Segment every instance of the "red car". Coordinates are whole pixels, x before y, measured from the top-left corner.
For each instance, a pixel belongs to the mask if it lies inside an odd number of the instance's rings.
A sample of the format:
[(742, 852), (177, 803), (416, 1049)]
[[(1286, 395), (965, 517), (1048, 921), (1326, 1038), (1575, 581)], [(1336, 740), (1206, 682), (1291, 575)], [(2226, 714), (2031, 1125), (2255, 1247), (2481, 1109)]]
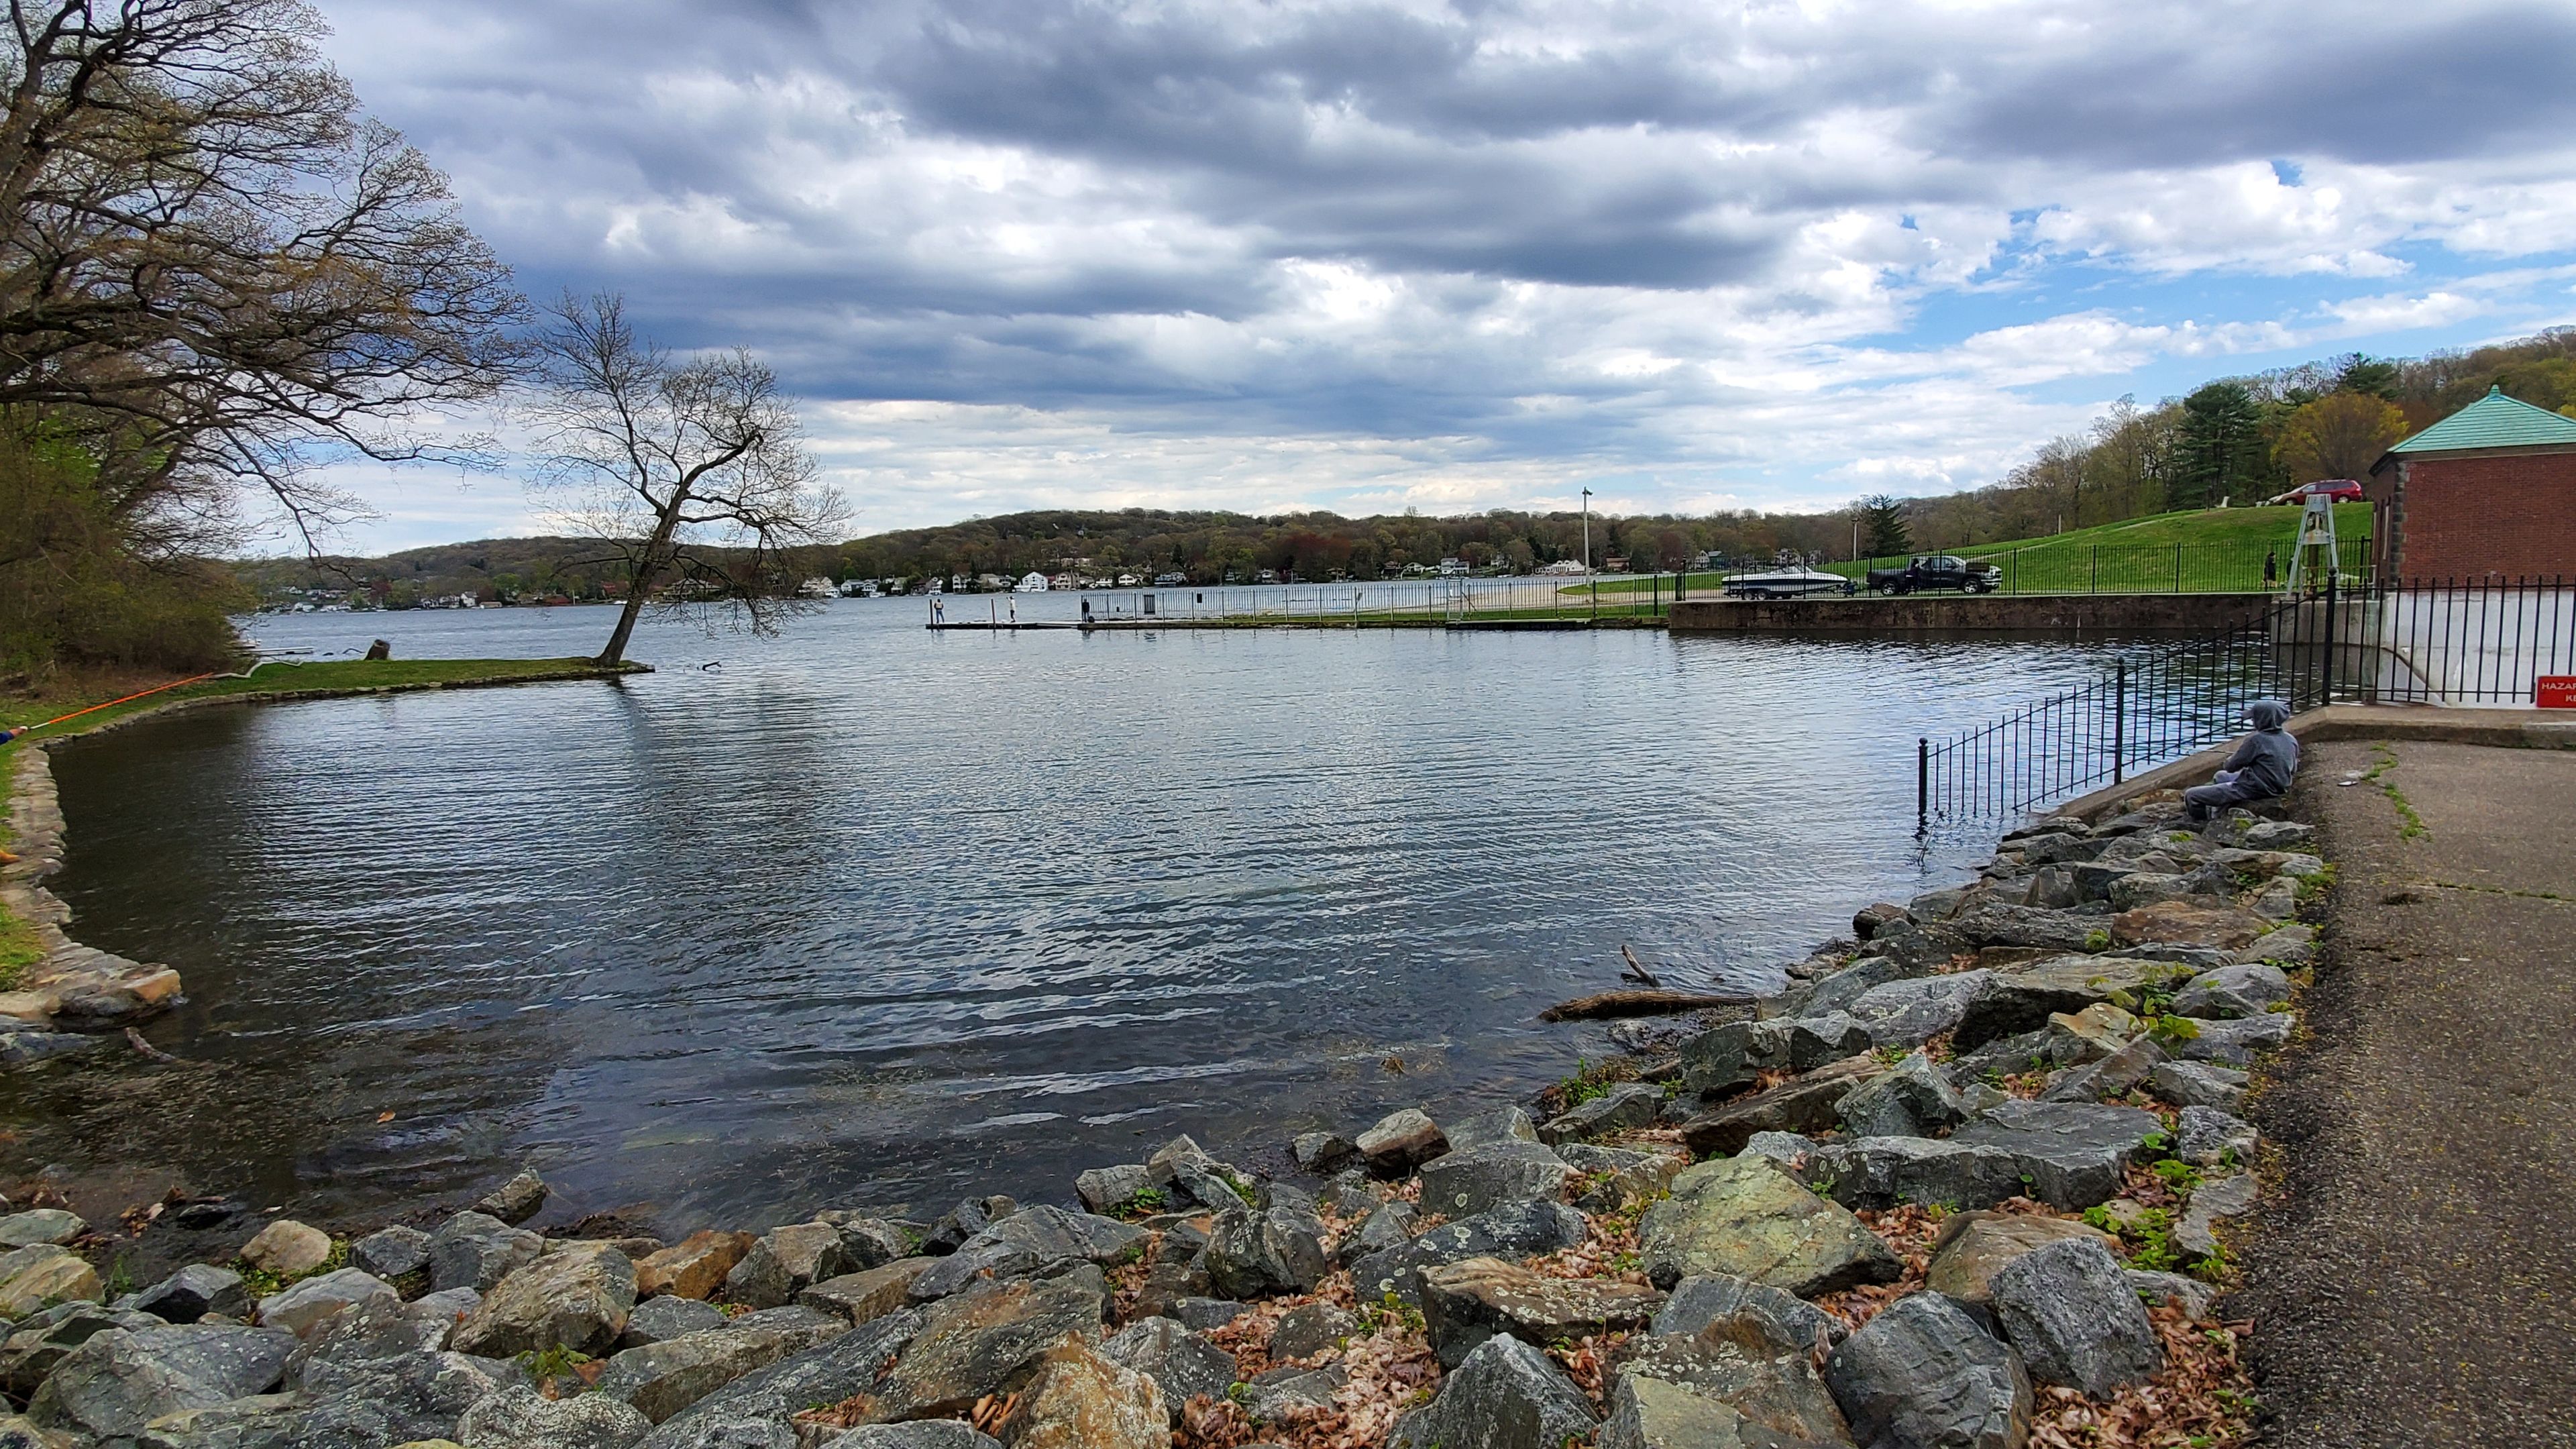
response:
[(2287, 503), (2303, 503), (2308, 497), (2321, 496), (2335, 502), (2357, 502), (2363, 500), (2364, 492), (2362, 482), (2350, 479), (2315, 480), (2268, 501), (2276, 504)]

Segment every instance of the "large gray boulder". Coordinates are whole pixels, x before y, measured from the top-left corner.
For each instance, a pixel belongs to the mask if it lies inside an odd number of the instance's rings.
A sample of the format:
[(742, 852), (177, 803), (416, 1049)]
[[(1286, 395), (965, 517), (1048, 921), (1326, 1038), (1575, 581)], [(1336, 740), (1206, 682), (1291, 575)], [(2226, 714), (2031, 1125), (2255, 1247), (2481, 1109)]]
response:
[(1807, 1017), (1726, 1023), (1685, 1041), (1679, 1051), (1684, 1091), (1705, 1096), (1718, 1095), (1753, 1083), (1762, 1071), (1804, 1072), (1867, 1050), (1872, 1044), (1869, 1033), (1846, 1013), (1834, 1012)]
[(1240, 1207), (1216, 1215), (1204, 1256), (1209, 1281), (1217, 1293), (1242, 1300), (1278, 1292), (1310, 1292), (1332, 1267), (1323, 1245), (1324, 1228), (1315, 1213), (1282, 1207), (1263, 1210)]
[(639, 1301), (631, 1312), (615, 1346), (622, 1351), (669, 1341), (687, 1334), (725, 1327), (731, 1320), (718, 1306), (706, 1302), (665, 1295)]
[[(798, 1449), (796, 1433), (786, 1425), (791, 1416), (815, 1404), (836, 1404), (874, 1388), (884, 1367), (901, 1352), (924, 1321), (921, 1312), (906, 1308), (752, 1372), (715, 1391), (659, 1425), (642, 1442), (650, 1449)], [(1026, 1291), (1029, 1285), (996, 1285), (998, 1292)], [(784, 1438), (768, 1437), (773, 1429)]]
[(2092, 955), (2062, 955), (1992, 971), (1962, 1012), (1952, 1037), (1954, 1047), (1963, 1054), (1995, 1039), (2044, 1028), (2053, 1014), (2072, 1014), (2122, 993), (2134, 993), (2149, 980), (2172, 969), (2149, 962)]
[(2179, 1112), (2174, 1144), (2175, 1155), (2194, 1165), (2209, 1167), (2249, 1164), (2260, 1138), (2253, 1125), (2225, 1111), (2203, 1106), (2190, 1106)]
[(1892, 957), (1874, 956), (1863, 958), (1816, 981), (1803, 1001), (1803, 1013), (1821, 1016), (1837, 1012), (1848, 1013), (1851, 1007), (1871, 990), (1889, 983), (1925, 976), (1929, 969), (1915, 969)]
[(600, 1393), (631, 1405), (651, 1423), (660, 1423), (747, 1374), (849, 1330), (844, 1321), (799, 1306), (754, 1313), (723, 1327), (709, 1328), (619, 1352), (609, 1359), (595, 1386)]
[(908, 1291), (916, 1303), (948, 1297), (982, 1276), (1003, 1279), (1047, 1274), (1073, 1262), (1110, 1266), (1141, 1252), (1149, 1234), (1143, 1229), (1098, 1216), (1042, 1205), (1016, 1212), (995, 1221), (913, 1279)]
[(1848, 1440), (1831, 1443), (1787, 1438), (1713, 1396), (1695, 1388), (1637, 1373), (1620, 1376), (1610, 1394), (1610, 1413), (1596, 1441), (1600, 1449), (1844, 1449)]
[(1144, 1164), (1121, 1164), (1087, 1170), (1078, 1175), (1076, 1181), (1077, 1196), (1086, 1212), (1105, 1215), (1128, 1205), (1138, 1193), (1155, 1186), (1147, 1168)]
[(1457, 1153), (1504, 1142), (1536, 1143), (1543, 1140), (1536, 1124), (1530, 1115), (1518, 1106), (1509, 1104), (1471, 1114), (1440, 1124), (1448, 1153)]
[(1880, 1065), (1872, 1055), (1856, 1055), (1823, 1065), (1768, 1089), (1737, 1098), (1686, 1119), (1681, 1126), (1683, 1140), (1693, 1153), (1703, 1156), (1728, 1156), (1740, 1151), (1753, 1136), (1765, 1132), (1815, 1133), (1830, 1130), (1838, 1122), (1838, 1106), (1853, 1086), (1875, 1073)]
[(857, 1269), (838, 1226), (814, 1221), (780, 1227), (759, 1238), (725, 1277), (725, 1294), (729, 1300), (762, 1310), (793, 1302), (797, 1294), (811, 1285)]
[(1866, 992), (1848, 1008), (1850, 1017), (1866, 1031), (1872, 1044), (1880, 1046), (1913, 1046), (1957, 1027), (1970, 1004), (1992, 976), (1991, 971), (1975, 970), (1891, 982)]
[(549, 1187), (533, 1168), (523, 1167), (518, 1173), (474, 1203), (474, 1210), (514, 1226), (523, 1223), (541, 1209), (549, 1194)]
[(1615, 1331), (1632, 1331), (1645, 1325), (1665, 1299), (1663, 1293), (1610, 1279), (1550, 1277), (1496, 1258), (1477, 1258), (1424, 1269), (1420, 1275), (1422, 1306), (1428, 1335), (1443, 1365), (1454, 1367), (1487, 1338), (1504, 1333), (1539, 1346)]
[(1494, 1337), (1477, 1347), (1442, 1383), (1433, 1402), (1399, 1420), (1388, 1440), (1388, 1449), (1560, 1449), (1569, 1441), (1591, 1437), (1598, 1422), (1587, 1397), (1541, 1350), (1511, 1337)]
[(2034, 1393), (2018, 1354), (1986, 1332), (1968, 1312), (1937, 1293), (1919, 1293), (1901, 1299), (1878, 1313), (1834, 1350), (1826, 1362), (1825, 1380), (1860, 1445), (1876, 1446), (1940, 1446), (1944, 1449), (2021, 1449), (2031, 1427)]
[(1411, 1241), (1420, 1214), (1414, 1204), (1401, 1198), (1371, 1208), (1336, 1246), (1335, 1257), (1345, 1267), (1375, 1253), (1402, 1247)]
[(165, 1321), (145, 1311), (109, 1307), (77, 1299), (46, 1309), (16, 1324), (0, 1344), (0, 1386), (21, 1402), (33, 1394), (61, 1359), (98, 1334), (113, 1330), (138, 1330), (163, 1326)]
[(2208, 1180), (2193, 1189), (2181, 1221), (2174, 1227), (2171, 1239), (2173, 1246), (2188, 1258), (2197, 1259), (2217, 1255), (2223, 1248), (2216, 1231), (2218, 1224), (2250, 1213), (2256, 1197), (2256, 1181), (2249, 1172)]
[(1336, 1132), (1315, 1131), (1297, 1134), (1291, 1145), (1291, 1155), (1300, 1171), (1320, 1175), (1336, 1172), (1350, 1162), (1357, 1154), (1356, 1144)]
[(543, 1248), (543, 1240), (537, 1234), (510, 1226), (484, 1213), (466, 1212), (452, 1217), (431, 1235), (429, 1262), (433, 1290), (469, 1287), (486, 1294), (511, 1272), (536, 1258)]
[(129, 1444), (156, 1418), (266, 1392), (277, 1385), (298, 1341), (285, 1330), (224, 1325), (194, 1324), (98, 1333), (61, 1358), (29, 1403), (28, 1417), (41, 1426), (111, 1445)]
[(2211, 1062), (2239, 1069), (2250, 1067), (2257, 1054), (2286, 1044), (2295, 1026), (2295, 1016), (2286, 1012), (2271, 1011), (2238, 1019), (2200, 1021), (2197, 1035), (2179, 1043), (2174, 1054), (2187, 1061)]
[[(1665, 1101), (1661, 1088), (1647, 1083), (1629, 1082), (1615, 1085), (1598, 1097), (1576, 1105), (1537, 1128), (1537, 1140), (1551, 1144), (1562, 1144), (1616, 1132), (1651, 1127), (1656, 1121)], [(1453, 1150), (1457, 1131), (1452, 1128)]]
[(1501, 1207), (1431, 1229), (1401, 1245), (1360, 1258), (1351, 1265), (1352, 1285), (1361, 1302), (1377, 1303), (1389, 1292), (1408, 1304), (1420, 1306), (1419, 1272), (1424, 1268), (1481, 1256), (1518, 1258), (1581, 1244), (1588, 1232), (1582, 1214), (1562, 1204), (1531, 1201)]
[(1935, 1238), (1926, 1276), (1926, 1287), (1963, 1303), (1982, 1307), (1992, 1300), (1992, 1278), (2004, 1267), (2031, 1251), (2070, 1238), (2089, 1239), (2107, 1246), (2112, 1240), (2105, 1234), (2077, 1220), (2039, 1215), (1973, 1211), (1948, 1216)]
[(1884, 1208), (1910, 1203), (1965, 1209), (1989, 1207), (2023, 1192), (2023, 1165), (2009, 1151), (1959, 1141), (1916, 1137), (1866, 1137), (1811, 1145), (1794, 1175), (1848, 1208)]
[(2101, 919), (2067, 911), (2037, 909), (1989, 899), (1972, 904), (1946, 924), (1946, 929), (1976, 948), (1993, 947), (2035, 948), (2071, 952), (2085, 950), (2093, 932), (2102, 928)]
[(1681, 1278), (1651, 1323), (1656, 1335), (1700, 1335), (1714, 1328), (1736, 1342), (1756, 1337), (1779, 1353), (1807, 1350), (1819, 1342), (1839, 1342), (1846, 1332), (1841, 1321), (1786, 1291), (1728, 1275), (1704, 1274)]
[(869, 1417), (878, 1421), (947, 1416), (968, 1411), (984, 1396), (1010, 1393), (1024, 1386), (1052, 1345), (1069, 1333), (1097, 1337), (1107, 1305), (1107, 1288), (1097, 1269), (1085, 1265), (1052, 1279), (984, 1282), (931, 1307), (892, 1372), (874, 1386), (875, 1405)]
[(2143, 1083), (2156, 1068), (2167, 1063), (2167, 1051), (2151, 1037), (2140, 1036), (2097, 1060), (2072, 1068), (2052, 1080), (2041, 1099), (2051, 1101), (2095, 1102), (2122, 1096)]
[(2148, 1089), (2159, 1097), (2183, 1107), (2202, 1106), (2233, 1112), (2242, 1104), (2250, 1078), (2246, 1072), (2214, 1063), (2167, 1061), (2150, 1070), (2146, 1082)]
[(416, 1228), (396, 1224), (355, 1240), (350, 1246), (350, 1260), (353, 1265), (381, 1279), (390, 1281), (430, 1267), (432, 1235)]
[(2147, 1135), (2162, 1130), (2157, 1117), (2140, 1109), (2085, 1103), (2011, 1101), (1986, 1111), (1952, 1134), (1952, 1143), (1997, 1149), (2010, 1155), (2031, 1196), (2061, 1210), (2078, 1210), (2098, 1204), (2118, 1194), (2123, 1174), (2138, 1154)]
[(1805, 1297), (1862, 1284), (1897, 1281), (1903, 1265), (1886, 1244), (1844, 1208), (1819, 1196), (1766, 1158), (1742, 1157), (1701, 1163), (1676, 1176), (1670, 1198), (1649, 1208), (1640, 1223), (1643, 1265), (1650, 1281), (1667, 1286), (1694, 1274), (1721, 1274), (1743, 1278)]
[(1688, 1157), (1665, 1150), (1636, 1150), (1570, 1141), (1557, 1147), (1558, 1154), (1579, 1176), (1571, 1188), (1577, 1208), (1594, 1213), (1617, 1211), (1631, 1200), (1649, 1202), (1665, 1194), (1673, 1177), (1689, 1165)]
[(2164, 1356), (2153, 1325), (2118, 1261), (2096, 1237), (2071, 1236), (2024, 1253), (1993, 1273), (1990, 1284), (1992, 1305), (2006, 1339), (2018, 1350), (2033, 1381), (2076, 1388), (2097, 1399), (2106, 1399), (2123, 1386), (2144, 1381), (2163, 1368)]
[(375, 1299), (399, 1304), (399, 1295), (392, 1286), (357, 1268), (345, 1268), (299, 1281), (259, 1302), (257, 1309), (258, 1321), (264, 1326), (282, 1328), (302, 1336), (325, 1321), (355, 1305)]
[(355, 1449), (456, 1437), (458, 1420), (474, 1404), (523, 1376), (515, 1365), (434, 1350), (446, 1333), (446, 1325), (420, 1320), (403, 1307), (371, 1299), (336, 1316), (316, 1329), (290, 1359), (283, 1384), (295, 1393), (277, 1396), (295, 1407), (284, 1421), (256, 1412), (260, 1400), (241, 1400), (183, 1417), (186, 1427), (165, 1418), (154, 1427), (173, 1449)]
[(1178, 1425), (1189, 1404), (1197, 1398), (1224, 1400), (1237, 1379), (1237, 1363), (1232, 1354), (1172, 1318), (1156, 1316), (1138, 1320), (1105, 1341), (1101, 1350), (1106, 1357), (1153, 1379), (1160, 1388), (1172, 1424)]
[(1435, 1122), (1419, 1108), (1407, 1108), (1391, 1113), (1360, 1134), (1355, 1143), (1359, 1153), (1373, 1171), (1385, 1176), (1399, 1176), (1448, 1150), (1447, 1138)]
[(484, 1296), (480, 1304), (458, 1324), (449, 1342), (454, 1351), (486, 1357), (505, 1357), (560, 1347), (592, 1356), (607, 1352), (622, 1332), (635, 1301), (635, 1271), (627, 1255), (606, 1244), (568, 1244), (511, 1273)]
[(1419, 1172), (1422, 1208), (1455, 1218), (1469, 1216), (1511, 1203), (1535, 1199), (1553, 1201), (1561, 1199), (1574, 1172), (1555, 1151), (1534, 1141), (1503, 1140), (1461, 1150), (1454, 1150), (1424, 1165)]
[[(1817, 1346), (1811, 1343), (1788, 1352), (1772, 1353), (1759, 1340), (1732, 1337), (1728, 1327), (1714, 1326), (1695, 1335), (1653, 1334), (1629, 1340), (1620, 1353), (1616, 1374), (1621, 1381), (1659, 1382), (1687, 1389), (1737, 1412), (1753, 1429), (1776, 1435), (1779, 1444), (1848, 1446), (1849, 1428), (1817, 1370)], [(1767, 1446), (1776, 1441), (1756, 1440)]]
[(837, 1314), (854, 1325), (864, 1324), (910, 1303), (910, 1288), (920, 1275), (941, 1260), (914, 1256), (824, 1281), (804, 1290), (797, 1299), (801, 1305)]
[[(902, 1424), (863, 1426), (826, 1441), (822, 1449), (1003, 1449), (1001, 1442), (973, 1429), (969, 1424), (954, 1420), (929, 1420)], [(790, 1449), (795, 1445), (791, 1434)]]
[(188, 1264), (137, 1297), (133, 1306), (138, 1311), (152, 1314), (170, 1323), (193, 1323), (211, 1313), (233, 1318), (247, 1318), (255, 1306), (242, 1276), (232, 1270), (205, 1264)]
[(2276, 966), (2259, 962), (2224, 966), (2197, 976), (2174, 995), (2170, 1010), (2181, 1016), (2210, 1019), (2232, 1019), (2250, 1017), (2268, 1012), (2273, 1004), (2287, 1000), (2292, 990), (2286, 974)]
[(1964, 1121), (1968, 1115), (1967, 1103), (1923, 1052), (1911, 1052), (1892, 1069), (1851, 1089), (1838, 1099), (1834, 1108), (1844, 1130), (1853, 1137), (1926, 1137)]
[(520, 1386), (500, 1389), (473, 1406), (464, 1414), (457, 1432), (474, 1449), (626, 1449), (644, 1438), (651, 1426), (640, 1412), (611, 1396), (583, 1393), (562, 1399), (548, 1399)]

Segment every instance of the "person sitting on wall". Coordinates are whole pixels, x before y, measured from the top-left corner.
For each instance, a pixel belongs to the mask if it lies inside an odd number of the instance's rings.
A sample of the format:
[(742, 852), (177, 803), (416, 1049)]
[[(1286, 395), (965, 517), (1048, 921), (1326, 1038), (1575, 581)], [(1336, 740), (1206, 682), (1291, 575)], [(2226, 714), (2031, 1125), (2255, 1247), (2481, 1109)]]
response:
[(2192, 822), (2204, 822), (2228, 806), (2278, 798), (2287, 792), (2296, 771), (2299, 749), (2297, 739), (2284, 729), (2290, 711), (2280, 701), (2258, 700), (2247, 707), (2246, 720), (2256, 728), (2243, 739), (2210, 784), (2185, 790), (2183, 799)]

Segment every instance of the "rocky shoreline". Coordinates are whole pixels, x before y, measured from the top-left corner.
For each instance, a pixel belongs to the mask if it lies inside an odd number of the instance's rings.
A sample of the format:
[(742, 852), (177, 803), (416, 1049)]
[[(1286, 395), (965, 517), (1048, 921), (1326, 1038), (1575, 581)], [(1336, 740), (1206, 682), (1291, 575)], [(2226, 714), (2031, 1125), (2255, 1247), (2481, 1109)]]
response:
[(32, 926), (42, 957), (0, 988), (0, 1069), (70, 1053), (124, 1045), (115, 1033), (167, 1010), (181, 993), (181, 977), (167, 966), (141, 963), (78, 943), (65, 934), (70, 909), (41, 882), (62, 866), (64, 823), (46, 749), (40, 746), (18, 750), (7, 786), (8, 814), (15, 863), (0, 866), (0, 908)]
[[(548, 1189), (527, 1171), (430, 1230), (398, 1225), (349, 1240), (226, 1202), (175, 1198), (96, 1227), (41, 1199), (0, 1220), (2, 1449), (351, 1449), (400, 1445), (575, 1449), (1232, 1449), (1245, 1445), (1647, 1449), (1692, 1446), (2227, 1444), (2245, 1433), (2252, 1400), (2217, 1298), (2230, 1273), (2224, 1225), (2253, 1205), (2256, 1134), (2237, 1114), (2259, 1053), (2286, 1040), (2314, 934), (2296, 916), (2330, 874), (2301, 826), (2242, 815), (2190, 832), (2170, 798), (2151, 796), (2091, 820), (2057, 817), (2015, 833), (1968, 885), (1869, 909), (1743, 1019), (1621, 1033), (1637, 1054), (1520, 1104), (1439, 1120), (1405, 1107), (1356, 1132), (1296, 1135), (1293, 1174), (1248, 1174), (1180, 1136), (1146, 1159), (1081, 1173), (1064, 1205), (972, 1198), (930, 1223), (844, 1206), (757, 1233), (706, 1230), (667, 1244), (613, 1219), (529, 1232)], [(120, 1280), (136, 1244), (177, 1234), (217, 1248), (149, 1286)]]

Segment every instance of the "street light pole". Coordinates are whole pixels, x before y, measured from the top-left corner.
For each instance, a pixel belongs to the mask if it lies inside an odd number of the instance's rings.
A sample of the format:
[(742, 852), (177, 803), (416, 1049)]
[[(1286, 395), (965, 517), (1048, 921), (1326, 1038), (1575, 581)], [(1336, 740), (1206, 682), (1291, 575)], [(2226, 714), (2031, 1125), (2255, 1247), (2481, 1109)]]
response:
[(1598, 615), (1598, 601), (1597, 582), (1594, 577), (1589, 551), (1589, 500), (1593, 492), (1587, 487), (1582, 490), (1583, 510), (1583, 559), (1587, 582), (1587, 592), (1590, 597), (1591, 616), (1596, 622)]

